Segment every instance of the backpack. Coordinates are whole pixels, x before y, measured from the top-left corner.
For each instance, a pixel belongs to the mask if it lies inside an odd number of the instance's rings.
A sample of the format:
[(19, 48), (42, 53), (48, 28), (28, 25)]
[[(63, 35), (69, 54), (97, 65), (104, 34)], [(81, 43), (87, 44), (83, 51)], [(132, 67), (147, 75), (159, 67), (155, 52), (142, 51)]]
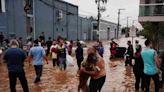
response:
[(51, 47), (51, 52), (52, 52), (56, 53), (57, 51), (57, 50), (54, 46), (52, 49)]

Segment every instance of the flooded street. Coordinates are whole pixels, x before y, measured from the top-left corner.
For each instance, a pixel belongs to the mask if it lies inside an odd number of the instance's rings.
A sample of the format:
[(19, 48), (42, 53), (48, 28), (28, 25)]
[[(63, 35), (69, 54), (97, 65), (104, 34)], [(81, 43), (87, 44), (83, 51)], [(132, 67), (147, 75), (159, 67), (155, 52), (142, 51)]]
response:
[[(12, 91), (21, 92), (25, 91), (30, 92), (77, 92), (88, 91), (90, 86), (90, 91), (113, 92), (142, 92), (150, 87), (150, 92), (156, 92), (154, 91), (164, 92), (164, 66), (164, 0), (0, 0), (0, 92), (8, 92)], [(158, 83), (161, 88), (158, 88)], [(6, 61), (3, 60), (3, 56)], [(81, 62), (85, 60), (87, 62)]]
[[(65, 71), (60, 71), (58, 68), (52, 67), (52, 63), (50, 60), (49, 64), (44, 64), (43, 73), (41, 78), (41, 82), (34, 84), (33, 82), (35, 78), (35, 75), (34, 68), (31, 64), (30, 67), (28, 62), (25, 63), (25, 67), (26, 77), (27, 79), (30, 92), (77, 92), (78, 81), (77, 72), (77, 67), (75, 63), (75, 66), (68, 66), (67, 70)], [(134, 84), (135, 82), (132, 68), (128, 66), (126, 67), (125, 67), (123, 59), (109, 60), (109, 46), (107, 45), (105, 45), (105, 51), (104, 58), (106, 66), (106, 70), (107, 74), (106, 81), (102, 89), (102, 92), (135, 92)], [(0, 64), (0, 92), (9, 92), (9, 87), (8, 76), (6, 66), (5, 64)], [(16, 84), (17, 92), (22, 92), (22, 88), (19, 82), (20, 81), (17, 81), (17, 86)], [(153, 85), (151, 85), (151, 92), (153, 92)], [(162, 91), (161, 89), (160, 92), (164, 92), (164, 87)], [(107, 44), (109, 43), (104, 43)]]

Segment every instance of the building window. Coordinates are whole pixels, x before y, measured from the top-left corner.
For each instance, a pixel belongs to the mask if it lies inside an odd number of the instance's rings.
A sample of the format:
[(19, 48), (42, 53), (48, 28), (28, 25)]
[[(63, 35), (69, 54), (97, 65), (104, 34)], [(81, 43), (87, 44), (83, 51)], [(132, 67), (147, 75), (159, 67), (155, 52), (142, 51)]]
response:
[(110, 28), (108, 26), (107, 30), (110, 31)]
[(107, 30), (108, 36), (110, 33), (110, 27), (108, 27)]
[(61, 10), (57, 10), (56, 14), (58, 22), (59, 21), (63, 19), (63, 11)]
[(145, 0), (145, 4), (149, 4), (150, 2), (150, 0)]
[(110, 38), (110, 27), (107, 27), (107, 35), (109, 41)]
[(57, 33), (58, 32), (58, 28), (56, 28)]
[(0, 0), (0, 12), (5, 12), (5, 0)]
[(1, 3), (2, 5), (1, 0), (0, 1), (0, 12), (2, 12), (2, 6)]
[(2, 12), (2, 1), (0, 0), (0, 12)]
[(62, 33), (64, 31), (63, 27), (62, 29)]
[(93, 28), (94, 30), (98, 29), (97, 23), (93, 23)]
[(28, 15), (26, 16), (32, 16), (33, 12), (33, 0), (24, 0), (23, 4), (24, 8), (24, 10)]

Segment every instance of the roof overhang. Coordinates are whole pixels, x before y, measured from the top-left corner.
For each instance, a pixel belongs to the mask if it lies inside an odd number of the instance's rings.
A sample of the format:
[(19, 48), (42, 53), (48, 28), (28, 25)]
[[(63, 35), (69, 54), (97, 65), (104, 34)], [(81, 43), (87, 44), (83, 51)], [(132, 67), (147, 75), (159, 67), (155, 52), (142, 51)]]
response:
[(164, 16), (139, 16), (139, 18), (138, 18), (140, 23), (147, 22), (164, 22)]

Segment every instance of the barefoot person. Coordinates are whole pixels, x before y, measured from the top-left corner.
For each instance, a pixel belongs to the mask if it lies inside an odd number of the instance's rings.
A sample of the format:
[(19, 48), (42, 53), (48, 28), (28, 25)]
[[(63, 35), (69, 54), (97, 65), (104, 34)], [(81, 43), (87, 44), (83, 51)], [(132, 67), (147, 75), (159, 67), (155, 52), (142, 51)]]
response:
[(16, 85), (17, 77), (18, 77), (22, 86), (23, 90), (23, 92), (29, 92), (29, 91), (26, 78), (25, 75), (25, 73), (23, 68), (24, 64), (24, 60), (26, 59), (26, 56), (22, 49), (19, 48), (19, 44), (18, 44), (17, 40), (11, 40), (10, 43), (10, 48), (8, 49), (7, 50), (4, 55), (4, 59), (7, 64), (8, 72), (9, 76), (10, 90), (12, 92), (16, 92)]
[[(86, 75), (90, 75), (91, 78), (89, 86), (89, 90), (91, 90), (88, 92), (100, 92), (103, 85), (105, 81), (106, 77), (105, 65), (104, 61), (101, 56), (97, 53), (95, 48), (93, 47), (89, 47), (87, 53), (88, 53), (88, 57), (86, 61), (83, 62), (81, 67), (81, 72), (85, 73)], [(90, 64), (86, 66), (84, 65), (83, 64), (88, 64), (88, 63)]]

